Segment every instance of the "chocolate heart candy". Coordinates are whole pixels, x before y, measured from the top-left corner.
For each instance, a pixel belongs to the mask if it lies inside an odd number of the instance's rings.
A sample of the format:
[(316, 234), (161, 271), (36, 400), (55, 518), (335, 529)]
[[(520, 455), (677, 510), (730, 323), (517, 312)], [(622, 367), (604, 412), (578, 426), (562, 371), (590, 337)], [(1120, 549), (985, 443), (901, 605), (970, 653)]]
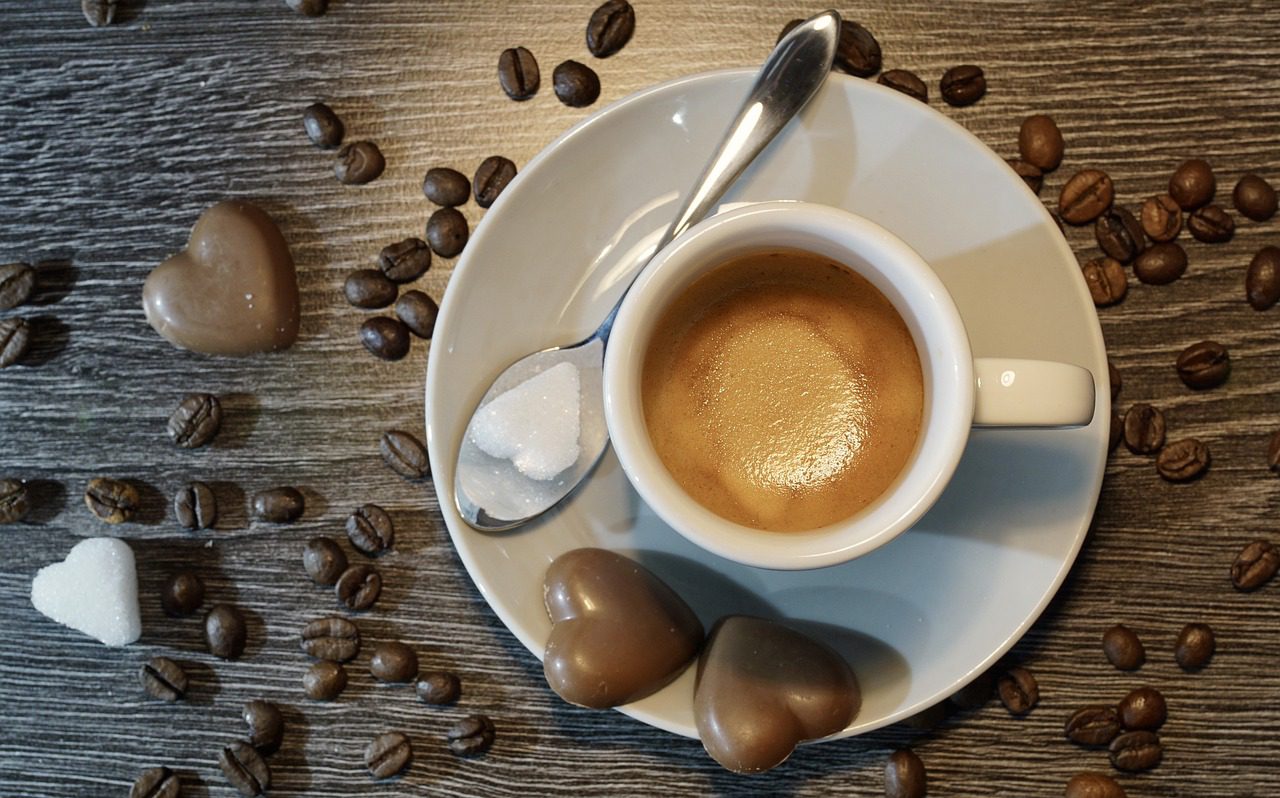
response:
[(695, 721), (705, 749), (719, 763), (735, 773), (763, 772), (785, 761), (799, 742), (820, 738), (842, 730), (853, 720), (860, 706), (860, 692), (854, 674), (846, 662), (828, 646), (779, 623), (749, 616), (729, 616), (717, 622), (698, 664), (694, 701)]
[(295, 268), (287, 243), (272, 219), (263, 210), (242, 201), (223, 201), (207, 209), (193, 227), (188, 246), (153, 270), (144, 284), (143, 299), (147, 320), (155, 330), (176, 346), (206, 354), (239, 356), (287, 348), (296, 340), (299, 324), (299, 297)]
[(583, 548), (567, 552), (556, 559), (547, 571), (544, 586), (546, 608), (554, 625), (544, 655), (544, 670), (549, 686), (569, 703), (596, 708), (612, 707), (643, 698), (659, 690), (679, 675), (696, 655), (704, 637), (702, 625), (690, 608), (674, 591), (643, 566), (619, 554), (600, 549)]

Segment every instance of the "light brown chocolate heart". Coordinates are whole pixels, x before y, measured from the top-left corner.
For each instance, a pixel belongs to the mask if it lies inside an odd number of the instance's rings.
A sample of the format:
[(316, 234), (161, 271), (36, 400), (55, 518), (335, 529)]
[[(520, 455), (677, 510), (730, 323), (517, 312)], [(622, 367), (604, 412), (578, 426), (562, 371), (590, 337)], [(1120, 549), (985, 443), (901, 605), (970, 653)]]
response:
[(855, 675), (842, 657), (829, 647), (780, 623), (750, 616), (730, 616), (717, 621), (698, 664), (694, 702), (695, 721), (705, 749), (719, 763), (733, 772), (750, 773), (765, 771), (785, 761), (800, 742), (821, 738), (842, 730), (854, 719), (860, 706), (860, 693)]
[(288, 245), (276, 224), (263, 210), (243, 201), (223, 201), (206, 210), (193, 227), (187, 248), (156, 267), (144, 282), (143, 299), (147, 320), (155, 330), (176, 346), (205, 354), (240, 356), (287, 348), (297, 339), (300, 313), (296, 272)]
[(548, 569), (544, 583), (545, 605), (554, 625), (544, 655), (544, 671), (550, 687), (569, 703), (596, 708), (612, 707), (638, 700), (659, 690), (679, 675), (697, 654), (704, 637), (703, 627), (691, 609), (675, 592), (641, 564), (608, 550), (587, 548), (570, 551), (557, 558)]

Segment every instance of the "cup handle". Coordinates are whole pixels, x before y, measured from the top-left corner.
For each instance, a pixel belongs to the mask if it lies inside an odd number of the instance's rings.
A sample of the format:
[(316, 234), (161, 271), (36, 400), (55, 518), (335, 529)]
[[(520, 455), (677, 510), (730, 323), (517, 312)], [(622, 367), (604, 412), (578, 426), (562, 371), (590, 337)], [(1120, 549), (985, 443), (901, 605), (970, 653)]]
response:
[(1071, 427), (1088, 425), (1093, 418), (1095, 403), (1095, 385), (1092, 373), (1085, 368), (1063, 363), (1037, 360), (998, 358), (974, 358), (975, 392), (974, 425), (982, 427)]

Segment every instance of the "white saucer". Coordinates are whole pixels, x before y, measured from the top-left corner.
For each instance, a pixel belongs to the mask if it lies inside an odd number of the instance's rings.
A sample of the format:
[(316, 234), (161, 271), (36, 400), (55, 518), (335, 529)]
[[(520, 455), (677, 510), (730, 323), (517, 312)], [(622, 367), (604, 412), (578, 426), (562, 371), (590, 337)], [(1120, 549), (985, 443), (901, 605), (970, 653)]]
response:
[[(888, 545), (851, 563), (818, 571), (772, 572), (737, 565), (696, 548), (663, 524), (640, 502), (609, 452), (585, 487), (556, 514), (512, 533), (482, 534), (464, 524), (453, 505), (453, 460), (470, 411), (501, 368), (533, 349), (580, 340), (594, 329), (677, 210), (679, 193), (690, 187), (748, 89), (754, 73), (743, 69), (684, 78), (625, 98), (568, 131), (526, 166), (478, 225), (451, 279), (434, 336), (426, 382), (427, 440), (442, 513), (459, 554), (482, 594), (517, 638), (540, 658), (551, 627), (543, 606), (542, 580), (548, 563), (569, 549), (588, 545), (623, 550), (645, 563), (689, 601), (707, 626), (724, 613), (740, 612), (796, 618), (849, 657), (864, 690), (862, 711), (843, 735), (860, 733), (894, 722), (939, 701), (991, 665), (1028, 629), (1060, 586), (1084, 538), (1101, 487), (1108, 437), (1109, 391), (1099, 376), (1095, 420), (1088, 428), (1062, 431), (976, 430), (949, 490), (923, 521)], [(950, 290), (965, 320), (975, 355), (1053, 359), (1107, 373), (1099, 322), (1070, 248), (1039, 201), (994, 153), (961, 127), (917, 101), (866, 80), (834, 74), (819, 95), (742, 178), (725, 203), (792, 198), (838, 206), (871, 218), (908, 242), (930, 262)], [(658, 728), (694, 737), (692, 668), (665, 690), (621, 710)]]

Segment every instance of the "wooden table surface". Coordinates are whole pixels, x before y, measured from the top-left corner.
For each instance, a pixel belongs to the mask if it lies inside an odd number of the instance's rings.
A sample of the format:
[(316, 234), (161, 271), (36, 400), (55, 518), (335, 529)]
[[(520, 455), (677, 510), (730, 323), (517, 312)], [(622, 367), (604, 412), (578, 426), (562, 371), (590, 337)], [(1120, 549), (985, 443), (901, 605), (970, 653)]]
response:
[[(0, 4), (0, 259), (41, 263), (38, 301), (3, 315), (31, 318), (37, 338), (27, 363), (0, 372), (0, 474), (32, 479), (37, 505), (26, 523), (0, 529), (0, 795), (124, 795), (141, 769), (163, 763), (179, 772), (187, 795), (231, 795), (215, 763), (218, 746), (241, 735), (240, 705), (264, 696), (286, 707), (286, 747), (271, 758), (272, 795), (526, 794), (881, 794), (885, 756), (908, 744), (926, 761), (932, 796), (1055, 796), (1078, 770), (1110, 771), (1104, 753), (1075, 747), (1061, 733), (1068, 712), (1148, 683), (1166, 692), (1165, 762), (1151, 773), (1118, 776), (1131, 796), (1265, 796), (1280, 786), (1280, 583), (1248, 595), (1233, 590), (1227, 572), (1241, 545), (1258, 536), (1280, 542), (1275, 523), (1280, 481), (1266, 469), (1266, 441), (1280, 425), (1280, 309), (1257, 313), (1244, 302), (1243, 270), (1261, 245), (1280, 242), (1280, 220), (1240, 223), (1233, 241), (1212, 247), (1183, 237), (1192, 265), (1173, 286), (1132, 285), (1126, 301), (1099, 313), (1110, 353), (1124, 380), (1119, 407), (1146, 400), (1165, 409), (1173, 437), (1198, 436), (1212, 447), (1212, 471), (1189, 486), (1160, 481), (1150, 458), (1113, 454), (1092, 533), (1059, 596), (1009, 657), (1037, 672), (1042, 700), (1029, 716), (1015, 719), (996, 701), (923, 732), (900, 728), (802, 749), (771, 774), (747, 779), (722, 771), (694, 741), (673, 737), (616, 713), (570, 708), (547, 689), (539, 665), (488, 609), (453, 550), (429, 485), (401, 480), (380, 462), (376, 439), (389, 426), (422, 431), (425, 343), (398, 364), (372, 359), (354, 335), (363, 314), (342, 301), (342, 278), (389, 242), (420, 233), (431, 208), (419, 189), (426, 168), (450, 164), (469, 174), (486, 155), (505, 154), (521, 166), (571, 124), (628, 93), (689, 72), (759, 64), (785, 21), (816, 9), (796, 3), (637, 1), (637, 33), (622, 53), (603, 61), (587, 54), (582, 33), (595, 3), (530, 0), (334, 0), (326, 17), (304, 19), (276, 0), (123, 0), (116, 25), (92, 30), (74, 0)], [(1108, 170), (1126, 207), (1160, 190), (1184, 157), (1205, 156), (1218, 172), (1220, 202), (1246, 170), (1280, 181), (1280, 6), (1272, 2), (993, 2), (906, 0), (843, 8), (879, 36), (887, 67), (909, 67), (930, 81), (931, 104), (1008, 157), (1027, 113), (1052, 112), (1068, 140), (1065, 165), (1047, 179), (1042, 196), (1052, 203), (1067, 175), (1086, 166)], [(199, 212), (222, 197), (252, 198), (278, 219), (296, 257), (303, 301), (302, 337), (290, 352), (244, 359), (207, 358), (171, 348), (145, 324), (139, 294), (148, 270), (182, 246)], [(387, 585), (377, 609), (361, 621), (366, 640), (400, 638), (414, 643), (427, 665), (457, 670), (465, 693), (456, 707), (426, 707), (408, 690), (375, 687), (359, 659), (342, 700), (320, 705), (302, 697), (298, 628), (334, 605), (301, 571), (300, 544), (315, 533), (340, 534), (346, 513), (367, 500), (389, 508), (399, 528), (397, 551), (380, 561)], [(137, 554), (145, 631), (138, 644), (111, 650), (38, 615), (28, 602), (31, 577), (84, 536), (126, 536)], [(210, 600), (234, 601), (250, 614), (250, 646), (244, 659), (224, 664), (204, 652), (199, 620), (166, 618), (156, 596), (167, 573), (190, 566), (204, 576)], [(301, 109), (327, 100), (345, 120), (349, 137), (378, 140), (389, 161), (385, 176), (367, 187), (343, 187), (300, 130)], [(190, 390), (221, 394), (228, 420), (212, 449), (176, 450), (163, 432), (168, 412)], [(111, 475), (140, 484), (145, 502), (137, 522), (110, 529), (89, 515), (80, 497), (90, 477)], [(1180, 384), (1171, 365), (1183, 346), (1207, 337), (1231, 347), (1233, 370), (1225, 387), (1194, 393)], [(417, 759), (402, 779), (375, 784), (360, 765), (365, 742), (390, 727), (411, 734)], [(191, 697), (174, 706), (145, 699), (135, 679), (140, 661), (165, 652), (190, 666)], [(176, 527), (169, 499), (190, 478), (213, 483), (223, 512), (215, 531), (189, 534)], [(283, 528), (249, 522), (245, 496), (278, 484), (300, 485), (309, 500), (304, 520)], [(536, 53), (544, 87), (529, 103), (508, 101), (494, 77), (499, 51), (520, 43)], [(604, 87), (593, 109), (568, 109), (550, 91), (551, 67), (569, 57), (591, 64)], [(499, 727), (494, 749), (476, 760), (456, 760), (443, 746), (444, 729), (467, 712), (487, 712)], [(1172, 661), (1173, 638), (1187, 621), (1207, 621), (1217, 630), (1219, 653), (1203, 672), (1184, 675)], [(936, 82), (946, 67), (967, 62), (985, 67), (990, 91), (975, 107), (954, 110), (940, 102)], [(1126, 622), (1146, 641), (1149, 663), (1135, 674), (1113, 670), (1099, 653), (1103, 628)], [(418, 286), (440, 299), (454, 264), (440, 258)], [(1066, 231), (1082, 259), (1096, 251), (1089, 228)], [(471, 202), (462, 209), (474, 227), (484, 212)]]

